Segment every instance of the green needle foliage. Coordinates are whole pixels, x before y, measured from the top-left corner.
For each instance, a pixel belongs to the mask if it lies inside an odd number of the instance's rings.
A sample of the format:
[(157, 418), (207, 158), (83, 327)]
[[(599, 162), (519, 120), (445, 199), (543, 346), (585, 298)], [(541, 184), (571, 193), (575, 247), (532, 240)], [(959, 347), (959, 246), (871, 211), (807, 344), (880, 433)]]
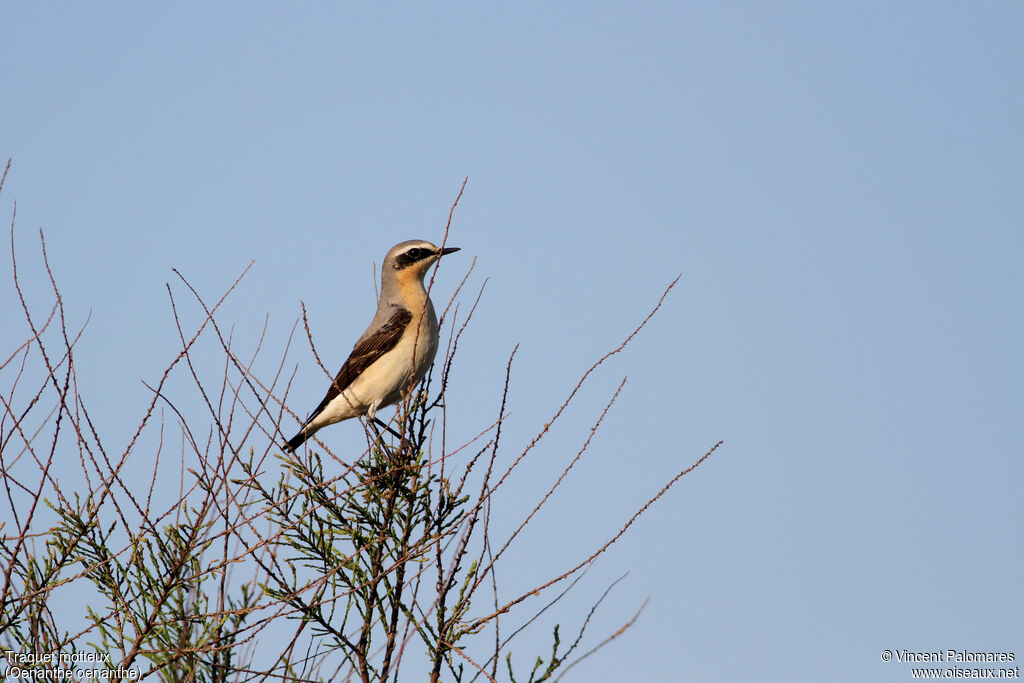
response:
[[(502, 512), (498, 495), (598, 367), (625, 347), (657, 310), (662, 301), (622, 343), (592, 365), (528, 445), (510, 452), (502, 442), (514, 350), (495, 406), (496, 421), (455, 449), (448, 448), (447, 395), (459, 341), (477, 303), (459, 320), (458, 289), (441, 317), (448, 347), (425, 382), (401, 404), (390, 424), (363, 422), (367, 448), (341, 456), (310, 441), (301, 453), (281, 455), (282, 433), (292, 426), (284, 348), (276, 370), (257, 370), (262, 337), (249, 357), (241, 357), (219, 319), (221, 305), (238, 283), (211, 305), (185, 279), (167, 290), (181, 346), (156, 383), (133, 434), (105, 437), (90, 417), (88, 400), (78, 391), (76, 344), (83, 330), (71, 327), (42, 243), (42, 264), (52, 289), (42, 305), (24, 294), (12, 228), (13, 295), (24, 313), (24, 342), (0, 358), (0, 648), (22, 654), (54, 653), (59, 659), (27, 658), (23, 669), (103, 669), (102, 678), (175, 682), (266, 681), (454, 682), (555, 680), (629, 627), (636, 617), (580, 655), (599, 598), (567, 646), (555, 626), (549, 652), (520, 669), (511, 649), (515, 637), (553, 607), (655, 500), (707, 458), (716, 447), (671, 479), (593, 553), (529, 590), (509, 596), (496, 570), (514, 554), (517, 540), (578, 464), (621, 389), (620, 385), (557, 480), (539, 486), (533, 508), (512, 523), (513, 532), (495, 539), (489, 521)], [(179, 303), (182, 287), (192, 306)], [(310, 349), (319, 357), (306, 324)]]
[(336, 650), (361, 680), (388, 680), (397, 664), (395, 656), (410, 633), (416, 633), (425, 645), (432, 661), (450, 662), (456, 624), (469, 607), (469, 594), (465, 588), (474, 571), (466, 572), (462, 589), (450, 600), (457, 574), (461, 571), (461, 557), (437, 587), (444, 600), (436, 606), (442, 614), (439, 633), (436, 621), (422, 620), (417, 613), (417, 593), (436, 558), (442, 557), (467, 514), (467, 497), (428, 462), (430, 409), (422, 395), (398, 420), (396, 435), (374, 435), (367, 455), (349, 467), (339, 477), (327, 478), (318, 453), (282, 457), (283, 471), (274, 489), (262, 488), (250, 463), (244, 467), (272, 526), (281, 531), (274, 541), (276, 565), (266, 567), (268, 576), (261, 586), (270, 596), (290, 605), (295, 611), (289, 617), (309, 623), (313, 634), (325, 642), (321, 651)]

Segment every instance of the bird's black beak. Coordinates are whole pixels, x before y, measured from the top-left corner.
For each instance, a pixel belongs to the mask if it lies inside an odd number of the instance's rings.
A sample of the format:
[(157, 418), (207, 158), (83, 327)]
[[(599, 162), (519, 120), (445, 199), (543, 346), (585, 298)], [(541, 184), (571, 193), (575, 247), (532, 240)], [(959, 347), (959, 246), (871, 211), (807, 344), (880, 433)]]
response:
[(459, 251), (461, 249), (457, 247), (447, 247), (442, 249), (441, 250), (439, 256), (441, 256)]

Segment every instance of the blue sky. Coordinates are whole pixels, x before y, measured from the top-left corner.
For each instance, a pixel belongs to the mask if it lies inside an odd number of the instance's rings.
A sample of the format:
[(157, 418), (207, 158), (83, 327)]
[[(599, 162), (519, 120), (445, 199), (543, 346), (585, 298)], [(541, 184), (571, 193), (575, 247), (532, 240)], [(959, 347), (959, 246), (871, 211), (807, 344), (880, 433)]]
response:
[[(440, 239), (450, 203), (469, 176), (448, 243), (463, 247), (440, 273), (435, 291), (445, 299), (475, 256), (472, 288), (489, 279), (453, 385), (454, 425), (469, 434), (494, 419), (505, 361), (516, 343), (508, 452), (527, 443), (591, 362), (620, 342), (679, 273), (683, 277), (650, 327), (600, 372), (508, 493), (507, 520), (528, 509), (578, 446), (623, 375), (629, 381), (577, 476), (525, 540), (509, 585), (562, 572), (608, 536), (667, 479), (721, 438), (723, 448), (649, 513), (588, 575), (562, 619), (570, 625), (613, 578), (630, 571), (603, 609), (600, 627), (611, 632), (649, 595), (652, 602), (635, 627), (564, 680), (899, 681), (910, 679), (909, 666), (879, 661), (883, 649), (1024, 651), (1020, 591), (1024, 380), (1021, 280), (1024, 259), (1024, 98), (1020, 75), (1024, 10), (1016, 3), (567, 3), (490, 6), (456, 2), (397, 7), (223, 3), (61, 5), (5, 3), (0, 11), (0, 156), (14, 158), (0, 206), (8, 217), (17, 199), (17, 241), (29, 289), (43, 290), (34, 234), (41, 227), (72, 318), (92, 317), (79, 353), (79, 377), (95, 416), (114, 442), (126, 441), (148, 395), (139, 380), (155, 380), (177, 347), (164, 285), (176, 267), (207, 296), (219, 295), (251, 260), (256, 263), (225, 309), (241, 345), (254, 344), (267, 316), (269, 348), (282, 349), (304, 300), (329, 366), (339, 365), (374, 310), (371, 264), (404, 238)], [(299, 413), (320, 399), (324, 377), (299, 347), (293, 395)], [(3, 321), (20, 318), (8, 276), (0, 306)], [(2, 349), (22, 342), (19, 327), (3, 325)], [(329, 438), (360, 440), (342, 425)]]

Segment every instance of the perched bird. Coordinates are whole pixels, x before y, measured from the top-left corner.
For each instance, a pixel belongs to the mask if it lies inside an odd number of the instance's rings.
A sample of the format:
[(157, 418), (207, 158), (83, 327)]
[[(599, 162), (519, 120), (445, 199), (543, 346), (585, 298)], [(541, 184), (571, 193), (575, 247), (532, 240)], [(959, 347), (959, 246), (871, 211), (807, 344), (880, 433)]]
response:
[(439, 333), (436, 315), (423, 283), (425, 272), (443, 255), (458, 251), (457, 247), (440, 248), (427, 241), (412, 240), (397, 244), (388, 251), (382, 264), (380, 297), (376, 314), (369, 326), (359, 339), (320, 403), (307, 419), (298, 433), (286, 443), (286, 450), (293, 451), (321, 428), (360, 415), (373, 419), (377, 410), (398, 402), (409, 389), (421, 381), (432, 363), (438, 347)]

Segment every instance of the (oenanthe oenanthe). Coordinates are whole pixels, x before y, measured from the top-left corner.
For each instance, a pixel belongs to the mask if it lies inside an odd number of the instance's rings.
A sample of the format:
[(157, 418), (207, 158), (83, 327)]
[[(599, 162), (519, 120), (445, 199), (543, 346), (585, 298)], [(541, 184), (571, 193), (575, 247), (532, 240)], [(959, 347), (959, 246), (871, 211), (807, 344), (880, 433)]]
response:
[(293, 451), (317, 431), (326, 426), (363, 414), (373, 419), (377, 410), (395, 403), (422, 380), (433, 361), (438, 347), (439, 332), (436, 314), (422, 282), (427, 271), (441, 256), (460, 250), (456, 247), (440, 248), (427, 241), (413, 240), (397, 244), (389, 250), (382, 265), (381, 292), (376, 315), (341, 368), (322, 401), (307, 419), (299, 433), (287, 442), (286, 449)]

